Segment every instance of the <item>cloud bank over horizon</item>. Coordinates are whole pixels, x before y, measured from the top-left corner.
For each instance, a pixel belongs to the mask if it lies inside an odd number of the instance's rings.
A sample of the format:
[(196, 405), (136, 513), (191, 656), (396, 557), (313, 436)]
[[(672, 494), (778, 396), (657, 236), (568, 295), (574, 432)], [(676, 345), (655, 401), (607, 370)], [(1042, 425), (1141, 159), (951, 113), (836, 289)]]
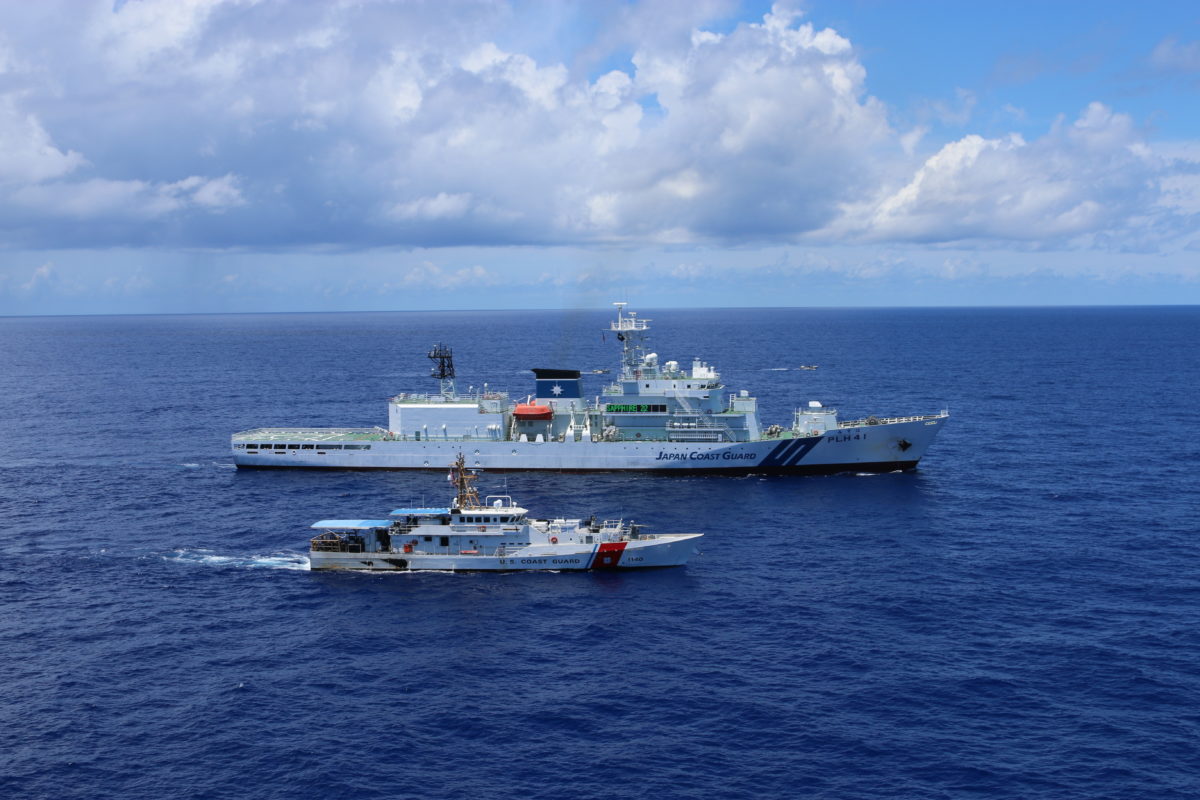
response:
[[(608, 7), (492, 3), (283, 3), (272, 0), (132, 0), (121, 4), (69, 2), (0, 7), (0, 235), (10, 258), (0, 295), (49, 287), (54, 268), (33, 253), (152, 251), (163, 254), (340, 254), (424, 251), (390, 278), (390, 286), (490, 284), (501, 278), (485, 265), (435, 263), (442, 248), (572, 248), (579, 252), (692, 252), (662, 268), (682, 281), (684, 262), (719, 261), (718, 253), (747, 248), (801, 248), (827, 252), (826, 269), (859, 262), (872, 248), (1012, 254), (1034, 252), (1094, 254), (1097, 265), (1120, 253), (1160, 257), (1159, 271), (1195, 280), (1194, 254), (1200, 250), (1200, 139), (1162, 141), (1128, 113), (1095, 99), (1064, 109), (1043, 129), (970, 131), (973, 96), (962, 91), (956, 131), (901, 123), (893, 108), (873, 94), (859, 43), (781, 3), (754, 17), (733, 4), (652, 2)], [(1146, 54), (1147, 68), (1196, 75), (1196, 43), (1170, 37)], [(215, 255), (212, 282), (230, 281)], [(109, 275), (127, 288), (149, 279)], [(559, 45), (569, 31), (583, 44)], [(537, 269), (516, 281), (537, 283)]]

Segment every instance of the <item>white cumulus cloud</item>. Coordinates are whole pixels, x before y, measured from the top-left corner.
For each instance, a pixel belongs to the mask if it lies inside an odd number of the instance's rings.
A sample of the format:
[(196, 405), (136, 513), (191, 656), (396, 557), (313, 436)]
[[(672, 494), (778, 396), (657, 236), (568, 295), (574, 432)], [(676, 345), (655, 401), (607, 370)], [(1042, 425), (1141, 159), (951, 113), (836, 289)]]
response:
[(0, 185), (7, 183), (33, 183), (66, 175), (86, 163), (86, 159), (79, 153), (72, 150), (64, 151), (57, 147), (38, 119), (31, 113), (21, 110), (14, 95), (0, 96)]
[(413, 219), (436, 219), (455, 218), (463, 216), (470, 207), (472, 197), (468, 194), (448, 194), (443, 192), (431, 197), (424, 197), (411, 201), (398, 204), (393, 208), (391, 213), (395, 218), (404, 220)]
[(1047, 135), (1029, 143), (1017, 134), (991, 139), (972, 134), (947, 144), (925, 160), (904, 186), (884, 191), (877, 199), (848, 207), (846, 215), (830, 229), (838, 235), (854, 235), (873, 240), (904, 241), (955, 241), (964, 240), (1051, 241), (1110, 231), (1126, 225), (1147, 206), (1161, 161), (1150, 152), (1128, 116), (1116, 113), (1102, 104), (1092, 103), (1074, 122), (1057, 124)]
[(199, 208), (210, 211), (236, 206), (243, 202), (232, 175), (216, 179), (192, 177), (174, 183), (156, 184), (135, 180), (118, 181), (98, 178), (75, 182), (52, 182), (22, 187), (11, 194), (9, 199), (12, 205), (39, 212), (48, 216), (84, 219), (108, 219), (149, 220), (189, 208)]
[[(1150, 248), (1195, 229), (1195, 159), (1165, 155), (1127, 115), (1097, 102), (1041, 135), (971, 131), (981, 97), (966, 87), (926, 106), (926, 123), (894, 127), (887, 107), (871, 95), (869, 77), (854, 42), (780, 4), (758, 19), (727, 24), (740, 7), (724, 0), (685, 3), (655, 0), (602, 8), (590, 16), (569, 5), (551, 14), (585, 42), (566, 55), (553, 46), (555, 28), (525, 6), (480, 0), (439, 3), (285, 3), (278, 0), (48, 0), (35, 6), (0, 3), (0, 72), (13, 82), (0, 98), (0, 233), (34, 242), (80, 246), (209, 244), (274, 250), (320, 244), (352, 249), (530, 244), (575, 246), (844, 244), (918, 242)], [(1194, 65), (1194, 44), (1165, 38), (1149, 59), (1161, 70), (1185, 71)], [(963, 127), (948, 142), (934, 120)], [(1011, 106), (1004, 118), (1017, 125), (1023, 113)], [(93, 223), (64, 228), (63, 219)]]

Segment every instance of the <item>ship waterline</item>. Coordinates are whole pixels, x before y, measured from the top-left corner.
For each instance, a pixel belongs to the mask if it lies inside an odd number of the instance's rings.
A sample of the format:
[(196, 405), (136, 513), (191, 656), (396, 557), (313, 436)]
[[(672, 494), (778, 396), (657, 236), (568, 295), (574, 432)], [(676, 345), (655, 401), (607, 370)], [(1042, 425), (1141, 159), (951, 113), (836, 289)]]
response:
[(608, 442), (601, 446), (591, 441), (541, 442), (514, 442), (461, 439), (403, 441), (369, 429), (348, 430), (262, 429), (238, 434), (233, 444), (238, 466), (273, 468), (441, 469), (447, 458), (463, 452), (470, 466), (493, 470), (545, 470), (562, 471), (659, 470), (677, 472), (718, 472), (732, 474), (819, 474), (846, 471), (890, 471), (914, 468), (947, 417), (940, 414), (875, 425), (848, 426), (826, 434), (727, 444), (657, 441)]

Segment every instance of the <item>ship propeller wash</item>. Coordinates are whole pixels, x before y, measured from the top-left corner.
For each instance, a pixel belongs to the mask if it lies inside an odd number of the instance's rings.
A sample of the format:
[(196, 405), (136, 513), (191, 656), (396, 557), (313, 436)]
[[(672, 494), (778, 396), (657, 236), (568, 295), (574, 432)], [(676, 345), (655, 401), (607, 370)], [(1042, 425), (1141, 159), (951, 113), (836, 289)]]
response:
[(621, 520), (533, 519), (507, 495), (488, 496), (481, 502), (472, 483), (476, 480), (461, 453), (453, 465), (451, 475), (457, 492), (449, 508), (400, 508), (390, 512), (390, 519), (368, 520), (323, 520), (310, 527), (323, 531), (311, 540), (309, 557), (312, 570), (449, 571), (504, 571), (624, 569), (682, 566), (695, 551), (701, 533), (658, 534), (645, 532), (641, 526)]
[(438, 469), (463, 452), (470, 466), (494, 470), (648, 471), (741, 474), (824, 474), (842, 472), (885, 472), (915, 468), (948, 418), (948, 411), (923, 415), (839, 420), (837, 411), (813, 400), (795, 410), (790, 425), (759, 425), (756, 399), (746, 391), (727, 392), (715, 368), (696, 358), (689, 367), (661, 358), (646, 346), (650, 321), (616, 303), (616, 319), (608, 326), (621, 346), (620, 375), (593, 400), (585, 399), (580, 370), (534, 368), (535, 394), (518, 402), (496, 391), (457, 393), (451, 348), (438, 344), (429, 354), (439, 386), (438, 393), (403, 393), (389, 399), (387, 428), (262, 428), (235, 433), (230, 444), (238, 467)]

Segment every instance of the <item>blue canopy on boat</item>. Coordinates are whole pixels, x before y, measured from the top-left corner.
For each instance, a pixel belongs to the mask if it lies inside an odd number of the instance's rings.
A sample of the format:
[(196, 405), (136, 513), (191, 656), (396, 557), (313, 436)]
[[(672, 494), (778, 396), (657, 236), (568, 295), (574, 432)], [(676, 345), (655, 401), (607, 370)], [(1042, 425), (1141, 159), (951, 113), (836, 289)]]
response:
[(424, 507), (422, 508), (400, 508), (389, 512), (393, 516), (417, 516), (440, 515), (451, 513), (449, 507)]
[(312, 525), (311, 528), (318, 529), (368, 529), (372, 528), (389, 527), (393, 522), (388, 519), (382, 520), (322, 520)]

